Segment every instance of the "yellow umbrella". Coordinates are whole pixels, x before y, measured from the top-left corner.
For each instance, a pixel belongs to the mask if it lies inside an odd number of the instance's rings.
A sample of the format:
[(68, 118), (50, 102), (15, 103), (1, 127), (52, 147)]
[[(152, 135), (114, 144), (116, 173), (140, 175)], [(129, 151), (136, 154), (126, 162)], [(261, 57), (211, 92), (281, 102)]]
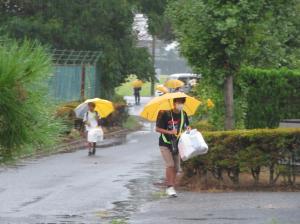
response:
[(143, 83), (142, 81), (137, 79), (138, 80), (134, 80), (132, 83), (132, 85), (134, 88), (138, 88), (142, 87)]
[(171, 79), (167, 81), (166, 80), (165, 85), (166, 87), (174, 89), (181, 87), (185, 85), (184, 82), (180, 81), (182, 80), (175, 79)]
[(201, 103), (200, 101), (196, 99), (181, 92), (176, 92), (174, 93), (167, 93), (161, 96), (157, 97), (156, 97), (149, 102), (144, 108), (140, 116), (150, 121), (156, 121), (159, 111), (164, 110), (169, 110), (173, 109), (173, 99), (178, 98), (186, 98), (186, 100), (184, 106), (184, 110), (187, 114), (189, 116), (194, 114)]
[(101, 118), (104, 118), (111, 114), (114, 110), (114, 108), (113, 103), (107, 100), (102, 99), (98, 98), (93, 98), (95, 99), (89, 99), (82, 103), (78, 106), (74, 110), (77, 117), (82, 118), (84, 117), (84, 115), (88, 110), (88, 103), (93, 102), (95, 105), (95, 109), (99, 114)]
[(157, 90), (164, 93), (168, 93), (169, 92), (168, 88), (163, 85), (158, 85), (156, 86), (156, 90)]

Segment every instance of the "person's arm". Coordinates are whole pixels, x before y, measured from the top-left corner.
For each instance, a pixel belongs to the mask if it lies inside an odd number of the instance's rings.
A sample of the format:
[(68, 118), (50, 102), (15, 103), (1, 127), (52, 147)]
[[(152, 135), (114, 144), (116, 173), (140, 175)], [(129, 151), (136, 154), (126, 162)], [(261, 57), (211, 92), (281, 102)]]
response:
[(86, 112), (83, 119), (83, 123), (88, 126), (90, 126), (90, 122), (88, 120), (88, 112)]
[(189, 119), (186, 113), (187, 112), (183, 112), (185, 113), (185, 118), (186, 130), (189, 131), (192, 129), (190, 125)]
[(100, 125), (101, 123), (101, 119), (102, 119), (98, 112), (96, 110), (96, 116), (98, 117), (96, 117), (98, 125), (98, 126), (102, 126)]
[(156, 128), (156, 132), (163, 133), (161, 134), (175, 135), (177, 134), (177, 130), (176, 129), (170, 130), (165, 129), (157, 127)]
[(87, 122), (87, 116), (88, 118), (87, 113), (88, 113), (87, 111), (84, 115), (83, 119), (83, 123), (86, 124)]

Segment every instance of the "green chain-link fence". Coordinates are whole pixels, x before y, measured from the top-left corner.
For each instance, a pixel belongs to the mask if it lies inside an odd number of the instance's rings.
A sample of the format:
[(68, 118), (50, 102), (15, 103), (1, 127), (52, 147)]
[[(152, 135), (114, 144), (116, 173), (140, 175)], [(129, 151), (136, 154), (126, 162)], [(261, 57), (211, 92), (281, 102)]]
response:
[[(76, 101), (82, 98), (81, 94), (82, 74), (82, 66), (74, 65), (63, 65), (65, 66), (59, 65), (61, 66), (55, 66), (54, 73), (50, 79), (49, 84), (49, 88), (51, 97), (56, 101), (63, 102)], [(96, 72), (95, 66), (88, 65), (90, 66), (85, 66), (85, 71), (84, 94), (84, 98), (91, 98), (95, 97), (95, 79), (96, 75), (95, 70)]]

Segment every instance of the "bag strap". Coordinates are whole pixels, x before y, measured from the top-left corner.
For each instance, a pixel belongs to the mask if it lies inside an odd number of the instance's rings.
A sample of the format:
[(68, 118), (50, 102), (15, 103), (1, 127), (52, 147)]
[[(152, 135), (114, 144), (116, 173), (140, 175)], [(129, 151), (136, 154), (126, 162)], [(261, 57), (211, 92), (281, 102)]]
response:
[(185, 118), (183, 110), (181, 112), (181, 120), (179, 132), (177, 138), (179, 138), (181, 136), (183, 128), (185, 122)]

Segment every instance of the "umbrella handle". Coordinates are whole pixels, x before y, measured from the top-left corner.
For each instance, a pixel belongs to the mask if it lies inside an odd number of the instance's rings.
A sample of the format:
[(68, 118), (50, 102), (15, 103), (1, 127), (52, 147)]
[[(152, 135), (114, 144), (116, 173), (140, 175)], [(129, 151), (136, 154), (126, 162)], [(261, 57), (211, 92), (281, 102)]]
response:
[[(171, 110), (170, 112), (173, 126), (173, 129), (175, 129), (175, 126), (173, 117), (172, 113), (172, 109)], [(170, 100), (169, 98), (170, 108), (172, 108), (172, 107), (172, 105)]]

